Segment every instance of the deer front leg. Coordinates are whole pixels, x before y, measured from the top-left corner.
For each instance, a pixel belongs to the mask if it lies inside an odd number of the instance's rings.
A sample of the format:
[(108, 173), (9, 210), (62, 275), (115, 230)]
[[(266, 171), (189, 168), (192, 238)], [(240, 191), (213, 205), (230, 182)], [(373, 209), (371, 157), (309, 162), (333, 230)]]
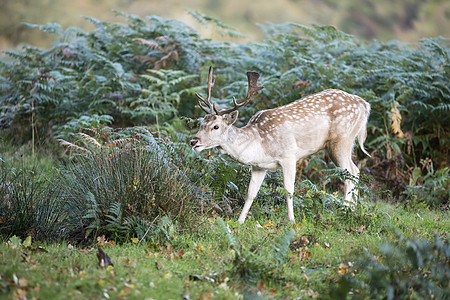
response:
[(266, 170), (253, 167), (252, 169), (252, 173), (250, 182), (248, 190), (247, 198), (242, 211), (238, 220), (238, 221), (241, 225), (245, 220), (253, 201), (257, 194), (264, 179), (266, 172)]
[(295, 184), (296, 166), (296, 162), (295, 160), (293, 161), (286, 161), (288, 162), (282, 164), (283, 177), (284, 183), (284, 187), (288, 193), (287, 198), (287, 205), (288, 215), (289, 221), (294, 222), (295, 222), (294, 214), (293, 209), (293, 197)]

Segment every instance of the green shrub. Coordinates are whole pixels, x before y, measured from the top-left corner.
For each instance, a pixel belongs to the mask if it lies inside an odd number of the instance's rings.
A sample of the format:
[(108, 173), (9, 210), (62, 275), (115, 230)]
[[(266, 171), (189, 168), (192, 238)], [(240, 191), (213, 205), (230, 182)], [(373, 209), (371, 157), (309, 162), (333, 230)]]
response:
[(67, 237), (80, 240), (105, 234), (106, 236), (122, 240), (132, 237), (151, 239), (155, 225), (165, 216), (183, 226), (192, 221), (198, 211), (197, 207), (201, 205), (200, 189), (187, 177), (188, 171), (177, 166), (164, 149), (164, 145), (156, 140), (148, 132), (141, 134), (142, 140), (132, 139), (118, 139), (125, 144), (97, 149), (81, 156), (77, 156), (72, 164), (64, 171), (63, 178), (59, 184), (62, 190), (62, 200), (66, 214), (66, 218), (64, 230)]
[(450, 245), (447, 239), (442, 239), (437, 236), (432, 241), (415, 239), (405, 240), (400, 235), (398, 243), (385, 243), (380, 248), (381, 256), (376, 256), (366, 252), (340, 280), (338, 285), (330, 294), (332, 299), (345, 299), (349, 298), (356, 299), (446, 299), (450, 296), (449, 288), (450, 276)]
[[(445, 210), (448, 209), (450, 196), (450, 169), (446, 167), (436, 171), (435, 172), (432, 160), (428, 159), (426, 160), (422, 160), (422, 168), (417, 167), (413, 169), (410, 183), (404, 193), (407, 197), (408, 205), (414, 207), (416, 204), (423, 203), (430, 207), (440, 207)], [(422, 173), (426, 173), (423, 176)]]
[(31, 235), (33, 239), (42, 240), (53, 240), (61, 237), (60, 227), (60, 223), (63, 213), (62, 208), (58, 200), (59, 194), (59, 190), (47, 179), (35, 168), (24, 167), (20, 168), (10, 166), (9, 161), (0, 161), (0, 234), (7, 237), (14, 235), (24, 238)]

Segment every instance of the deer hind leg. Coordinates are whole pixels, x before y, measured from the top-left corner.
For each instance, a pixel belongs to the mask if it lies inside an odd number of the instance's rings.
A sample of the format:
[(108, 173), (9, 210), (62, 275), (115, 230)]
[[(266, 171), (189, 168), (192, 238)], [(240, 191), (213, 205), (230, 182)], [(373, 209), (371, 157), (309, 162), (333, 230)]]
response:
[(247, 198), (242, 211), (238, 220), (238, 221), (241, 225), (245, 220), (254, 199), (256, 197), (259, 190), (264, 179), (266, 172), (266, 170), (257, 168), (253, 167), (255, 168), (252, 168), (252, 173), (250, 182), (248, 190)]
[[(341, 140), (336, 143), (331, 143), (328, 147), (328, 152), (331, 158), (336, 165), (341, 168), (348, 171), (354, 178), (359, 179), (359, 170), (352, 160), (352, 154), (353, 142), (349, 142), (345, 140)], [(344, 183), (344, 200), (343, 204), (349, 206), (353, 207), (357, 198), (357, 192), (355, 192), (355, 186), (354, 179), (352, 180), (347, 179)]]

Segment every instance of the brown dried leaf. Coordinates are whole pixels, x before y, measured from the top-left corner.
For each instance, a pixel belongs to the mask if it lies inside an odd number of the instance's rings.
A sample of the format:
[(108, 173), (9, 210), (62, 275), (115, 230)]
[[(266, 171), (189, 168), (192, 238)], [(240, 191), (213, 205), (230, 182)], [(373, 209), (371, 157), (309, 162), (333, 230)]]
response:
[(137, 267), (136, 266), (136, 260), (131, 260), (128, 258), (124, 258), (123, 261), (125, 265), (125, 266), (133, 268)]
[(87, 142), (91, 144), (92, 144), (98, 148), (101, 148), (101, 144), (94, 138), (89, 135), (88, 135), (84, 133), (80, 132), (76, 134)]
[(159, 51), (163, 51), (162, 50), (161, 46), (157, 43), (153, 41), (142, 39), (144, 38), (134, 38), (133, 41), (137, 42), (137, 43), (146, 45), (151, 49), (155, 49)]
[(101, 235), (103, 236), (98, 236), (97, 239), (98, 245), (102, 247), (102, 245), (103, 247), (106, 241), (106, 239), (105, 235)]
[(263, 281), (259, 281), (257, 284), (257, 288), (259, 291), (263, 291), (265, 288), (266, 283)]
[(299, 88), (299, 87), (303, 88), (307, 88), (309, 87), (309, 83), (307, 81), (299, 80), (294, 83), (294, 88)]
[(394, 133), (397, 137), (402, 139), (405, 137), (404, 134), (401, 129), (401, 123), (402, 119), (400, 111), (396, 107), (400, 104), (397, 102), (395, 102), (394, 105), (395, 106), (391, 108), (391, 120), (392, 122), (391, 127)]

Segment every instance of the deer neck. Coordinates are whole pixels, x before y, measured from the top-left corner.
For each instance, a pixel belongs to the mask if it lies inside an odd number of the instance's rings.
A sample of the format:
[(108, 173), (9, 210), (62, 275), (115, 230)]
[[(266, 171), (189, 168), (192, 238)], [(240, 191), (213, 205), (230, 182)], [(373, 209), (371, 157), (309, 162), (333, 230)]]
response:
[(222, 153), (226, 154), (230, 156), (234, 159), (242, 163), (250, 165), (258, 165), (258, 158), (262, 156), (262, 149), (263, 149), (259, 135), (255, 129), (248, 127), (238, 128), (231, 125), (227, 130), (225, 139), (223, 143), (219, 146)]

